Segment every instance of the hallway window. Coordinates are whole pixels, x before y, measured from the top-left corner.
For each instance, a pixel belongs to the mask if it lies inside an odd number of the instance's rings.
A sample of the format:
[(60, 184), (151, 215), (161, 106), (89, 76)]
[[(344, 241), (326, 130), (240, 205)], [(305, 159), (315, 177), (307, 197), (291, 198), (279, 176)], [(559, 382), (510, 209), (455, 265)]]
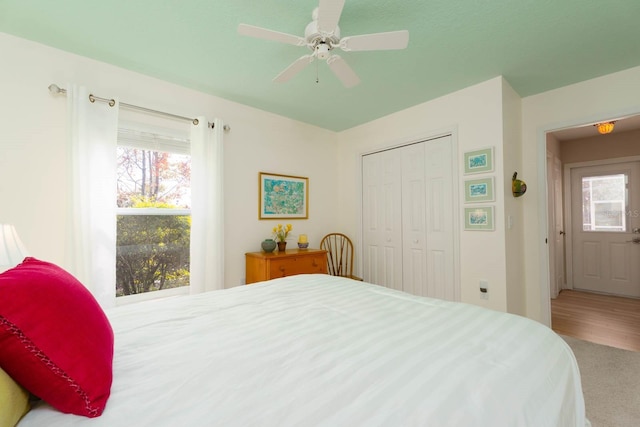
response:
[(627, 175), (623, 174), (617, 174), (613, 175), (584, 177), (582, 179), (582, 191), (583, 231), (589, 231), (622, 232), (626, 231), (626, 212), (628, 208), (627, 183)]

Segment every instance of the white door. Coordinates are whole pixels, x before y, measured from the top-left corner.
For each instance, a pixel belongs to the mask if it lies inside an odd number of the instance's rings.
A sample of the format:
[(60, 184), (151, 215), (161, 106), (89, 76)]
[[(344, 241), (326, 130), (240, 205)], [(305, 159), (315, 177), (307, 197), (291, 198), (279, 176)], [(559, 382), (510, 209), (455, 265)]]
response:
[(551, 298), (556, 298), (564, 285), (565, 279), (565, 247), (564, 242), (565, 234), (563, 222), (563, 192), (561, 162), (559, 158), (551, 153), (548, 153), (547, 162), (548, 179), (547, 182), (547, 190), (549, 202), (549, 211), (548, 215), (549, 233), (548, 239), (549, 243), (549, 254), (550, 260), (549, 265)]
[(573, 288), (604, 293), (635, 297), (640, 297), (640, 228), (640, 195), (638, 181), (640, 177), (640, 167), (638, 161), (605, 165), (571, 168), (571, 199)]
[(363, 160), (363, 208), (364, 278), (368, 281), (414, 294), (452, 300), (459, 300), (459, 292), (455, 283), (454, 268), (454, 238), (452, 150), (451, 136), (447, 136), (365, 156)]
[(429, 286), (427, 295), (453, 301), (460, 301), (460, 290), (455, 284), (454, 243), (454, 226), (455, 222), (454, 208), (453, 167), (452, 169), (453, 155), (452, 139), (450, 136), (429, 142), (426, 146), (427, 170), (426, 168), (427, 220), (428, 286)]
[(401, 195), (401, 161), (399, 153), (393, 149), (363, 157), (363, 277), (365, 281), (395, 289), (402, 290), (402, 242)]
[(423, 285), (427, 279), (427, 254), (426, 221), (425, 178), (425, 146), (423, 142), (398, 149), (401, 159), (402, 170), (401, 174), (402, 202), (402, 234), (403, 240), (402, 289), (406, 292), (416, 295), (425, 295)]

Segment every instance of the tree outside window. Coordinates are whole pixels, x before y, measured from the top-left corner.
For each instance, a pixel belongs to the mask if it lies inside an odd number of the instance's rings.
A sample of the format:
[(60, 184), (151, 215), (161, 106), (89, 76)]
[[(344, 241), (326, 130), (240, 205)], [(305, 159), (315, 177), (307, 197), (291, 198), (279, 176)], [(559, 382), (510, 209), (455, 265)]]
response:
[(117, 246), (116, 273), (116, 296), (125, 296), (180, 287), (189, 285), (189, 265), (191, 220), (190, 211), (191, 205), (190, 182), (191, 160), (187, 153), (189, 141), (185, 141), (186, 150), (182, 154), (144, 147), (119, 146), (117, 150)]

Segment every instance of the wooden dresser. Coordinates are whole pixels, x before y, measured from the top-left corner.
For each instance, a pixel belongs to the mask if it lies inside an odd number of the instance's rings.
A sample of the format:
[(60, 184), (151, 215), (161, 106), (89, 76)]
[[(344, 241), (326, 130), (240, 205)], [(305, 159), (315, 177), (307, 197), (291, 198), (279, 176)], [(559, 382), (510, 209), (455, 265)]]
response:
[(256, 252), (246, 253), (246, 284), (282, 277), (300, 274), (327, 273), (327, 251), (318, 249), (291, 249), (284, 252), (276, 251), (270, 253), (260, 252)]

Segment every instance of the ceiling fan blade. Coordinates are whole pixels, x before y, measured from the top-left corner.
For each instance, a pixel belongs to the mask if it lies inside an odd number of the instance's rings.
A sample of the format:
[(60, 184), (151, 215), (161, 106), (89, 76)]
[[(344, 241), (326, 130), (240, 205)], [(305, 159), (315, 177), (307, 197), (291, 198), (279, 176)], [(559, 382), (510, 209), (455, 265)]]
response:
[(356, 74), (346, 62), (339, 55), (333, 55), (327, 59), (327, 63), (330, 68), (333, 72), (341, 81), (345, 87), (349, 88), (357, 85), (360, 81), (359, 77)]
[(318, 28), (321, 33), (332, 33), (338, 25), (345, 2), (345, 0), (319, 0), (318, 15), (317, 22), (318, 20)]
[(238, 29), (238, 33), (242, 35), (263, 39), (299, 46), (305, 46), (306, 42), (304, 38), (297, 36), (279, 32), (267, 29), (246, 24), (239, 24)]
[(307, 65), (311, 63), (314, 59), (313, 55), (304, 55), (295, 61), (288, 67), (284, 70), (277, 76), (272, 81), (281, 83), (289, 80), (304, 69)]
[(390, 50), (403, 49), (407, 47), (409, 39), (409, 32), (405, 30), (399, 30), (401, 31), (396, 31), (345, 37), (340, 40), (339, 47), (344, 51), (359, 51), (382, 50)]

